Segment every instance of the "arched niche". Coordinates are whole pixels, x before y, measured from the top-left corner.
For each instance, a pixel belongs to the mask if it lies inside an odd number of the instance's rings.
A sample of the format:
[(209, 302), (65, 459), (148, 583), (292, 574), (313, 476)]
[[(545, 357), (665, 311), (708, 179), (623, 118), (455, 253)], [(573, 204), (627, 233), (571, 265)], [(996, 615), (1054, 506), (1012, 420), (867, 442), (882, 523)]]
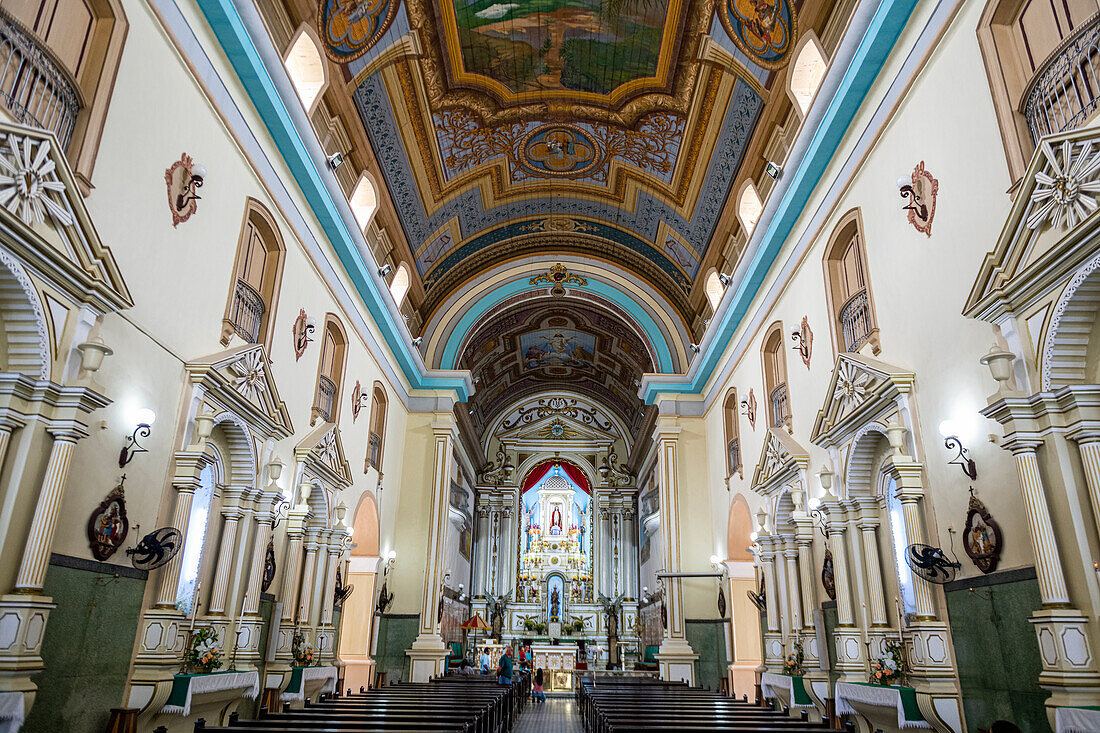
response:
[(753, 562), (754, 558), (749, 549), (752, 543), (753, 522), (748, 503), (744, 495), (739, 492), (733, 496), (730, 507), (727, 530), (727, 559), (736, 562)]
[(379, 552), (379, 517), (377, 503), (372, 493), (364, 491), (356, 508), (353, 520), (353, 537), (355, 545), (350, 553), (354, 556), (378, 557)]

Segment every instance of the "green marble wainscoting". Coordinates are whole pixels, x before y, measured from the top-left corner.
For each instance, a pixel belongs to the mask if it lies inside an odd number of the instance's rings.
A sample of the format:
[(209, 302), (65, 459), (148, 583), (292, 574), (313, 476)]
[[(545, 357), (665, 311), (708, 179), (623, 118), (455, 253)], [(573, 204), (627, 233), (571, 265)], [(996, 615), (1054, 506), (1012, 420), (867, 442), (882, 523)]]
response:
[(419, 614), (383, 614), (379, 619), (376, 648), (374, 656), (377, 671), (385, 674), (387, 682), (409, 680), (410, 661), (406, 653), (417, 637), (419, 626)]
[(726, 678), (728, 644), (725, 630), (728, 626), (728, 621), (721, 619), (685, 619), (685, 632), (686, 638), (692, 649), (699, 657), (695, 664), (695, 685), (710, 689), (717, 689), (721, 680)]
[(1034, 568), (1029, 567), (958, 580), (944, 586), (955, 651), (967, 729), (973, 731), (988, 729), (993, 722), (1000, 720), (1010, 721), (1023, 730), (1032, 733), (1049, 733), (1050, 729), (1044, 703), (1049, 694), (1038, 686), (1037, 681), (1042, 668), (1036, 635), (1027, 617), (1042, 605)]
[(56, 733), (60, 731), (101, 731), (106, 727), (110, 708), (122, 705), (140, 613), (147, 574), (128, 566), (102, 563), (80, 558), (53, 554), (45, 577), (44, 593), (58, 605), (49, 615), (42, 650), (46, 670), (32, 679), (39, 689), (23, 729), (23, 733)]

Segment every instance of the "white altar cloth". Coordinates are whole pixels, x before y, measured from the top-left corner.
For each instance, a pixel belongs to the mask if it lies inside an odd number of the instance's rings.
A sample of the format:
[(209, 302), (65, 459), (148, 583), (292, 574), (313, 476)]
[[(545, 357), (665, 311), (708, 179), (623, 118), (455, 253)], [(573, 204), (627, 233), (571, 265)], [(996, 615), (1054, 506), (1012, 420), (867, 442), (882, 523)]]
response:
[(17, 733), (25, 720), (24, 696), (21, 692), (0, 693), (0, 733)]
[(835, 689), (836, 715), (853, 714), (858, 714), (857, 710), (851, 706), (850, 701), (883, 707), (894, 707), (897, 711), (899, 728), (923, 728), (932, 729), (931, 725), (926, 720), (907, 720), (900, 691), (897, 687), (865, 684), (855, 684), (838, 682)]
[(794, 682), (794, 678), (788, 675), (783, 675), (764, 672), (761, 678), (761, 688), (762, 694), (765, 699), (777, 699), (784, 700), (776, 692), (776, 688), (783, 690), (788, 694), (786, 699), (788, 706), (793, 709), (798, 708), (812, 708), (814, 704), (810, 703), (800, 704), (795, 702)]
[(189, 715), (193, 696), (201, 694), (230, 690), (244, 690), (244, 696), (254, 700), (259, 694), (259, 675), (255, 670), (246, 672), (230, 672), (202, 675), (197, 675), (190, 677), (184, 705), (166, 705), (162, 708), (161, 713), (173, 713), (185, 716)]
[(1058, 707), (1055, 712), (1056, 733), (1094, 733), (1100, 730), (1100, 710), (1074, 707)]
[(303, 700), (305, 695), (306, 682), (319, 679), (325, 679), (320, 690), (322, 694), (335, 692), (338, 674), (336, 667), (332, 666), (302, 667), (301, 681), (297, 692), (285, 692), (280, 695), (280, 701), (296, 701)]

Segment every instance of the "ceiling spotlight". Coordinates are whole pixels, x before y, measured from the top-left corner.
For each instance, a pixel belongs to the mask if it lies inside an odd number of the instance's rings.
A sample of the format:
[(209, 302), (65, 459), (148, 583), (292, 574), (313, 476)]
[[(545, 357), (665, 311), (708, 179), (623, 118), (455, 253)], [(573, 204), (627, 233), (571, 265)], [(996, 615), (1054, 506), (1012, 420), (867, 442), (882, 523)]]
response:
[(392, 269), (389, 264), (385, 264), (378, 269), (379, 277), (386, 277), (390, 273)]
[(700, 352), (700, 348), (698, 344), (694, 343), (690, 343), (690, 348), (692, 352), (697, 354)]
[(415, 337), (417, 338), (412, 339), (412, 344), (413, 346), (418, 348), (422, 343), (422, 337)]
[(732, 277), (724, 273), (719, 273), (718, 277), (720, 281), (723, 286), (728, 287), (732, 282)]
[(774, 179), (778, 179), (782, 172), (782, 168), (777, 164), (773, 162), (768, 161), (765, 168), (765, 172)]
[(331, 170), (335, 172), (344, 162), (344, 157), (340, 152), (336, 152), (328, 156), (327, 163)]

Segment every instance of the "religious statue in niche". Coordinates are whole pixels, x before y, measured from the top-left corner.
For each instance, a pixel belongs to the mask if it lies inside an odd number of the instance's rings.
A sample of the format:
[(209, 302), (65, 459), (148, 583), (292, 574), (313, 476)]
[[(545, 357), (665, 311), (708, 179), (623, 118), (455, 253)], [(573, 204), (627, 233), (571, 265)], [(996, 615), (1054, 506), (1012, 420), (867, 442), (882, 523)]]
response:
[(823, 563), (821, 576), (822, 584), (826, 593), (830, 599), (835, 601), (837, 597), (836, 593), (833, 557), (831, 551), (826, 549)]
[(560, 617), (560, 597), (558, 589), (555, 587), (552, 591), (550, 597), (550, 621), (557, 621)]
[(1002, 537), (1000, 528), (981, 501), (976, 498), (971, 487), (971, 495), (963, 534), (965, 552), (983, 573), (991, 573), (997, 568), (1002, 547)]
[(551, 513), (550, 532), (551, 535), (558, 535), (562, 534), (562, 517), (559, 505), (555, 504)]
[(123, 543), (128, 533), (129, 526), (126, 511), (124, 490), (123, 486), (125, 475), (119, 483), (98, 506), (89, 519), (87, 530), (91, 552), (97, 560), (104, 561), (111, 557)]
[(502, 596), (498, 597), (489, 592), (485, 592), (490, 614), (491, 632), (494, 639), (499, 642), (501, 639), (503, 628), (504, 615), (512, 592), (510, 591)]

